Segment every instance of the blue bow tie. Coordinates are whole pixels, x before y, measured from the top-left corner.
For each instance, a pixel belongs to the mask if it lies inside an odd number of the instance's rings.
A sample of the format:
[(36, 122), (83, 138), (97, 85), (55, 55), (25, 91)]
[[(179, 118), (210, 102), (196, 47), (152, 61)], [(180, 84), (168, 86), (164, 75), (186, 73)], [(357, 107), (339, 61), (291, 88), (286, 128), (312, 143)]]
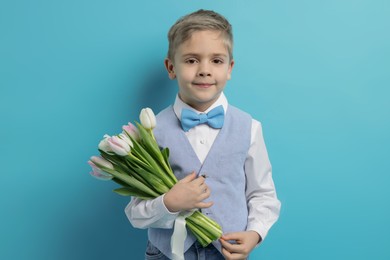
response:
[(197, 126), (197, 125), (207, 123), (210, 127), (215, 128), (222, 128), (224, 121), (224, 110), (222, 105), (219, 106), (213, 109), (208, 113), (207, 114), (203, 113), (199, 114), (189, 109), (183, 109), (181, 115), (181, 123), (183, 130), (187, 132), (187, 131), (193, 127)]

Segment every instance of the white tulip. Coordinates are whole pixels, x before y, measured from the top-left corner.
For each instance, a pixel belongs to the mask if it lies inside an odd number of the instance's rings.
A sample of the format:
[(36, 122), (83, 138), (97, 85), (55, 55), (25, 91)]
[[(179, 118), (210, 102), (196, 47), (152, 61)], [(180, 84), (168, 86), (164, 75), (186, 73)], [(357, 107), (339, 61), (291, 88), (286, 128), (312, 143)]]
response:
[(104, 134), (104, 139), (101, 140), (98, 146), (98, 148), (106, 153), (112, 153), (111, 147), (110, 146), (108, 142), (108, 141), (111, 137), (110, 136), (106, 134), (105, 136)]
[(156, 124), (156, 118), (151, 108), (144, 108), (143, 110), (142, 108), (140, 115), (140, 119), (142, 126), (146, 129), (151, 130), (155, 128)]

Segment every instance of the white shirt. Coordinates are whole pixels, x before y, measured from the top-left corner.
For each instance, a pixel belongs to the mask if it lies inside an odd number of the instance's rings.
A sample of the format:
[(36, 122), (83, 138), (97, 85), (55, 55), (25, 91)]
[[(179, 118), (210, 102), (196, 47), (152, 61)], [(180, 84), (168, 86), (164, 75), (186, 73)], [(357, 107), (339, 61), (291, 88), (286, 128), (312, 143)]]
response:
[[(245, 162), (246, 186), (246, 195), (249, 212), (247, 230), (252, 230), (257, 232), (263, 240), (271, 227), (278, 219), (281, 205), (277, 197), (272, 177), (272, 169), (264, 141), (261, 124), (252, 118), (251, 141), (249, 151)], [(128, 218), (134, 227), (141, 228), (172, 228), (175, 220), (179, 213), (171, 213), (165, 206), (163, 202), (163, 194), (157, 198), (150, 200), (144, 200), (136, 198), (132, 198), (131, 202), (126, 206), (125, 212)], [(190, 143), (201, 163), (203, 163), (212, 145), (220, 130), (209, 127), (207, 124), (202, 124), (192, 128), (185, 133)], [(186, 108), (194, 111), (200, 113), (185, 103), (177, 96), (173, 108), (176, 115), (180, 120), (182, 108)], [(203, 113), (207, 113), (214, 108), (221, 104), (227, 112), (228, 102), (223, 92), (215, 103)]]

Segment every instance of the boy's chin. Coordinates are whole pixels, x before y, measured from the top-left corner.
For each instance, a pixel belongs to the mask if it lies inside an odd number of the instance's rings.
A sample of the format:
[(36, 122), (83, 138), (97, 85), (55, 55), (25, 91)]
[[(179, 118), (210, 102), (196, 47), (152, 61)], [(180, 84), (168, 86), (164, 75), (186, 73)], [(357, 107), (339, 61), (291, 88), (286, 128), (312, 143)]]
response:
[(217, 96), (217, 98), (209, 100), (203, 100), (195, 102), (191, 102), (190, 106), (197, 110), (201, 112), (203, 112), (213, 105), (216, 101), (218, 98)]

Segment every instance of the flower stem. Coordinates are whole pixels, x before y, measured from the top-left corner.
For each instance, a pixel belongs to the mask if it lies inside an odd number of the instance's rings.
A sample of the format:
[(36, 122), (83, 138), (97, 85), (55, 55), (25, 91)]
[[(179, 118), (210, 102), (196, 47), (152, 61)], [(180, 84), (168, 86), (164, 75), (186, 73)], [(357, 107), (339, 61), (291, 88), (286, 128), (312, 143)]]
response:
[(189, 228), (192, 232), (197, 238), (197, 239), (203, 247), (205, 247), (211, 243), (213, 241), (208, 237), (190, 220), (186, 219), (186, 223)]

